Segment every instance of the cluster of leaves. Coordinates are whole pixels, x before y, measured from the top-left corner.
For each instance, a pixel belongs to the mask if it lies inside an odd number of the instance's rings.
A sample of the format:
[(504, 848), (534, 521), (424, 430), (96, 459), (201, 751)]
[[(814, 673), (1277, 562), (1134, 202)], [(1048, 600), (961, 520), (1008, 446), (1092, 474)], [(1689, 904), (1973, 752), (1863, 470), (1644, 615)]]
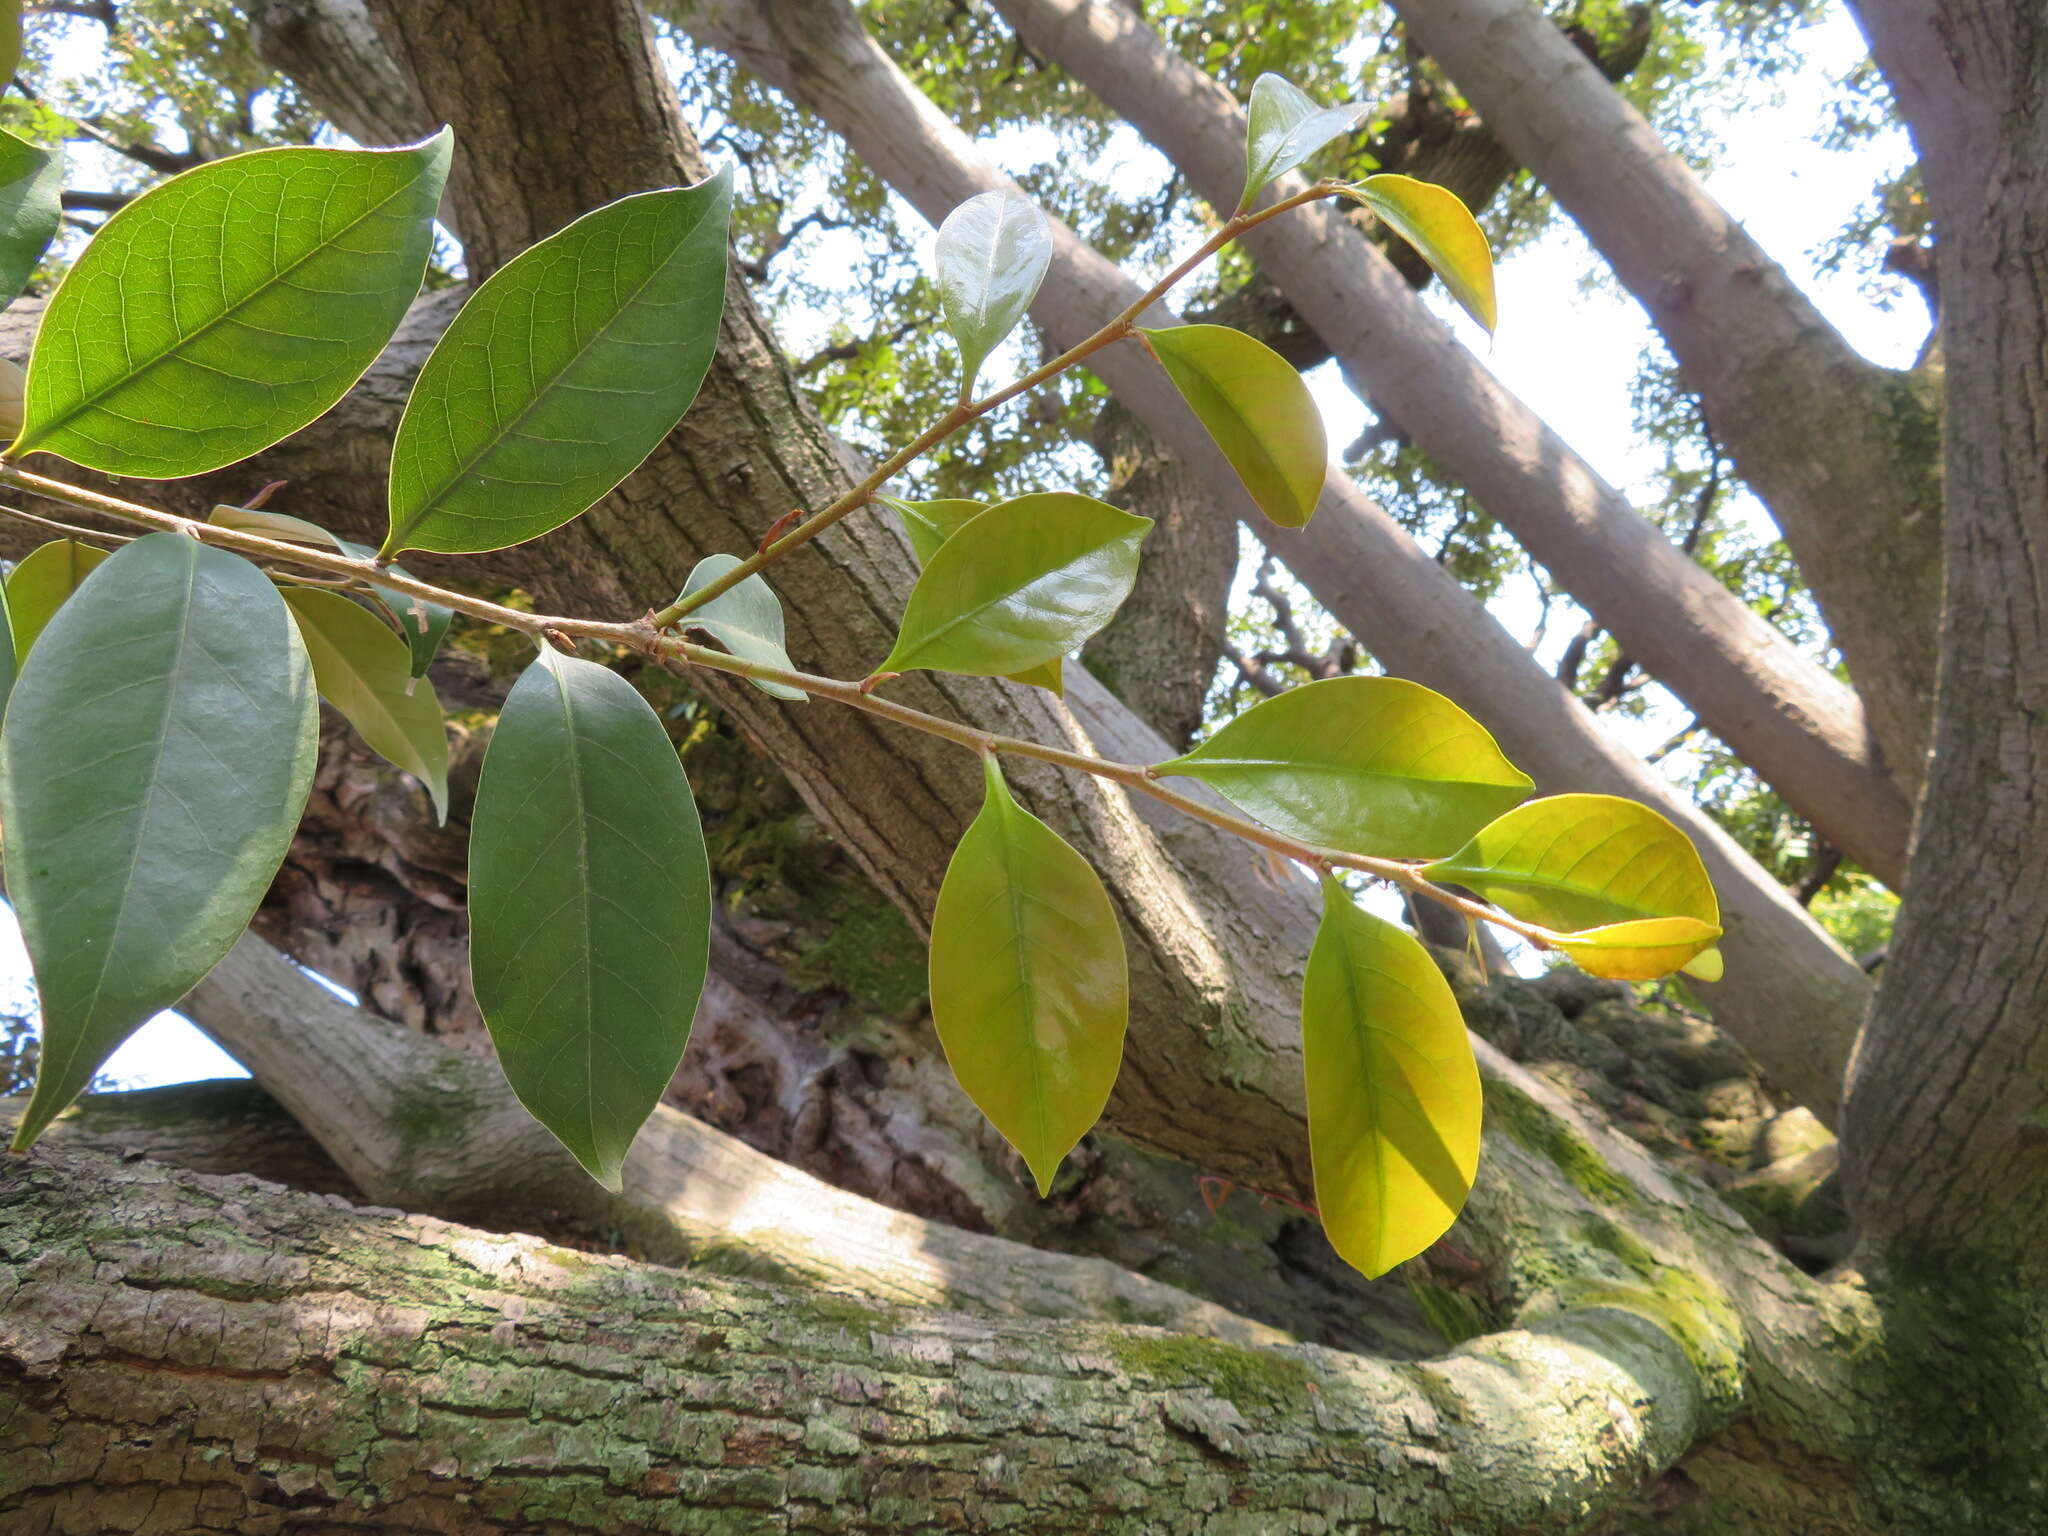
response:
[[(291, 841), (312, 778), (320, 697), (446, 806), (446, 739), (427, 668), (461, 594), (418, 584), (390, 561), (405, 550), (478, 554), (541, 537), (580, 515), (633, 471), (685, 414), (709, 365), (723, 306), (732, 184), (724, 172), (694, 187), (644, 192), (591, 212), (520, 255), (475, 289), (420, 371), (392, 443), (387, 535), (374, 553), (265, 507), (225, 508), (101, 553), (69, 539), (39, 549), (8, 581), (0, 792), (10, 883), (43, 1001), (45, 1051), (16, 1145), (31, 1144), (130, 1032), (201, 979), (245, 928)], [(533, 620), (539, 652), (507, 697), (482, 770), (469, 844), (473, 988), (512, 1088), (594, 1177), (617, 1189), (633, 1139), (678, 1066), (705, 976), (712, 888), (692, 792), (662, 721), (618, 672), (574, 654), (574, 633), (607, 634), (743, 676), (782, 700), (822, 694), (856, 704), (901, 671), (931, 669), (1060, 689), (1062, 661), (1108, 621), (1131, 588), (1148, 522), (1076, 491), (1040, 491), (997, 502), (887, 499), (923, 564), (890, 651), (858, 686), (793, 670), (765, 565), (866, 503), (926, 446), (1098, 348), (1133, 337), (1156, 358), (1267, 516), (1284, 527), (1309, 520), (1328, 464), (1320, 419), (1297, 373), (1256, 339), (1218, 326), (1135, 329), (1154, 292), (1071, 355), (980, 399), (981, 367), (1021, 321), (1051, 259), (1043, 215), (1016, 193), (963, 203), (939, 231), (936, 286), (958, 366), (952, 408), (856, 491), (752, 556), (703, 560), (669, 607), (641, 627)], [(1640, 804), (1587, 794), (1539, 798), (1481, 725), (1439, 694), (1394, 678), (1344, 677), (1290, 690), (1243, 713), (1186, 755), (1138, 771), (1016, 742), (1003, 747), (1151, 788), (1162, 777), (1201, 780), (1247, 816), (1230, 827), (1322, 874), (1326, 914), (1306, 967), (1302, 1021), (1316, 1192), (1337, 1251), (1374, 1275), (1434, 1242), (1462, 1205), (1478, 1161), (1480, 1089), (1450, 988), (1415, 938), (1357, 908), (1333, 871), (1359, 868), (1546, 942), (1601, 976), (1718, 975), (1718, 905), (1696, 853), (1678, 830)], [(21, 426), (6, 459), (39, 450), (112, 475), (162, 479), (208, 473), (259, 451), (325, 413), (375, 360), (421, 285), (453, 145), (448, 133), (403, 150), (267, 149), (207, 164), (164, 183), (108, 219), (51, 299), (27, 370)], [(933, 1021), (961, 1085), (1024, 1157), (1042, 1188), (1109, 1099), (1121, 1058), (1130, 990), (1114, 905), (1087, 861), (1012, 797), (987, 737), (892, 705), (893, 717), (983, 749), (986, 801), (949, 863), (932, 920)], [(1441, 189), (1387, 174), (1250, 211), (1262, 188), (1355, 124), (1363, 108), (1325, 109), (1283, 80), (1263, 76), (1252, 91), (1245, 205), (1210, 245), (1318, 195), (1352, 197), (1414, 244), (1483, 323), (1492, 323), (1491, 260), (1471, 217)], [(55, 202), (48, 177), (33, 167), (16, 181), (22, 236), (0, 236), (22, 277)], [(60, 499), (80, 493), (10, 468), (0, 472)]]

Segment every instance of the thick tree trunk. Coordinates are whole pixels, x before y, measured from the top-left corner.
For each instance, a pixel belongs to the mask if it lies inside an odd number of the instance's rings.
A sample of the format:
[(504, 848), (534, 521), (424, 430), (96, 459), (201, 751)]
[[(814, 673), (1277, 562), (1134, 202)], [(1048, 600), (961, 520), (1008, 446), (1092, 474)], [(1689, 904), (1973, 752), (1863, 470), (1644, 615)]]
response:
[[(1304, 320), (1415, 442), (1468, 489), (1628, 651), (1830, 841), (1894, 886), (1902, 879), (1912, 813), (1867, 730), (1860, 701), (1663, 535), (1445, 331), (1402, 277), (1336, 207), (1324, 203), (1254, 231), (1246, 245)], [(997, 7), (1030, 46), (1068, 71), (1146, 135), (1218, 210), (1234, 208), (1244, 176), (1245, 118), (1226, 88), (1172, 51), (1139, 17), (1112, 0), (999, 0)]]

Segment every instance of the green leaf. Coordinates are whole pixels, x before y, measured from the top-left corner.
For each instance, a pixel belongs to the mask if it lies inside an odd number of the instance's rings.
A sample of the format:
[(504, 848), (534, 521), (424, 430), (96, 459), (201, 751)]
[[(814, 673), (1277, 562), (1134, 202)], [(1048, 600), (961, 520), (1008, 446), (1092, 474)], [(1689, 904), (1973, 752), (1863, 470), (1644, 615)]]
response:
[(472, 822), (469, 901), (473, 987), (508, 1079), (523, 1104), (609, 1189), (618, 1191), (626, 1152), (680, 1063), (706, 973), (711, 902), (707, 855), (690, 786), (660, 720), (630, 684), (602, 666), (548, 651), (526, 669), (506, 700), (486, 756)]
[(1047, 272), (1053, 249), (1045, 218), (1033, 202), (1016, 191), (985, 191), (955, 207), (941, 224), (936, 243), (937, 284), (946, 325), (958, 343), (963, 363), (961, 399), (970, 399), (983, 362), (1024, 317)]
[(1009, 680), (1025, 686), (1041, 687), (1051, 692), (1058, 698), (1064, 699), (1063, 665), (1064, 657), (1055, 657), (1051, 661), (1005, 675)]
[(351, 388), (386, 344), (420, 288), (453, 142), (446, 130), (418, 146), (393, 150), (268, 148), (202, 165), (162, 183), (109, 217), (71, 268), (45, 311), (28, 368), (26, 423), (9, 455), (43, 450), (107, 473), (170, 479), (211, 471), (258, 452), (320, 416)]
[(1482, 829), (1458, 852), (1421, 870), (1428, 879), (1462, 884), (1511, 915), (1565, 933), (1644, 918), (1687, 917), (1718, 929), (1718, 902), (1699, 855), (1684, 834), (1660, 814), (1634, 801), (1606, 795), (1570, 794), (1543, 798), (1517, 808)]
[(1142, 332), (1176, 387), (1217, 444), (1262, 512), (1281, 527), (1300, 528), (1312, 518), (1327, 470), (1327, 448), (1322, 417), (1298, 371), (1262, 342), (1225, 326), (1191, 325)]
[(1392, 173), (1372, 176), (1342, 189), (1344, 194), (1367, 208), (1419, 253), (1445, 284), (1460, 306), (1490, 333), (1497, 327), (1497, 310), (1492, 258), (1486, 237), (1462, 201), (1444, 187)]
[(1324, 879), (1324, 915), (1308, 959), (1303, 992), (1303, 1055), (1316, 1200), (1326, 1232), (1340, 1257), (1374, 1278), (1433, 1244), (1455, 1220), (1472, 1186), (1480, 1148), (1481, 1088), (1472, 1049), (1456, 1000), (1428, 952), (1410, 934), (1357, 908), (1340, 883)]
[[(1556, 945), (1588, 973), (1605, 978), (1641, 981), (1654, 980), (1689, 967), (1711, 952), (1717, 958), (1702, 968), (1718, 972), (1718, 952), (1713, 946), (1723, 931), (1718, 927), (1687, 916), (1630, 920), (1561, 936)], [(1703, 980), (1720, 979), (1715, 975), (1700, 975)]]
[(22, 25), (22, 0), (0, 0), (0, 92), (12, 81), (20, 66), (23, 46)]
[[(895, 511), (912, 544), (914, 555), (920, 567), (928, 564), (938, 549), (964, 524), (988, 509), (989, 504), (967, 499), (948, 499), (914, 502), (879, 494), (875, 499)], [(1022, 685), (1041, 687), (1064, 699), (1063, 656), (1009, 675), (1009, 679)]]
[(1000, 503), (965, 524), (937, 550), (910, 594), (895, 646), (877, 671), (898, 672), (921, 668), (982, 676), (1012, 676), (1066, 655), (1109, 621), (1134, 583), (1140, 544), (1152, 522), (1074, 493), (1037, 493)]
[(448, 750), (443, 711), (431, 684), (414, 686), (406, 645), (370, 612), (338, 593), (301, 587), (283, 589), (284, 600), (296, 620), (311, 661), (317, 690), (356, 730), (371, 748), (420, 780), (428, 789), (441, 824), (448, 815)]
[(1082, 857), (1012, 798), (993, 756), (987, 756), (985, 804), (956, 847), (943, 881), (931, 927), (930, 994), (934, 1023), (955, 1077), (976, 1106), (1021, 1154), (1044, 1195), (1062, 1159), (1101, 1116), (1120, 1066), (1128, 1013), (1127, 962), (1117, 917), (1100, 880)]
[(1255, 706), (1229, 722), (1189, 754), (1157, 765), (1155, 772), (1200, 778), (1253, 818), (1302, 841), (1347, 852), (1394, 858), (1436, 857), (1461, 845), (1489, 820), (1526, 798), (1534, 782), (1507, 760), (1488, 731), (1451, 701), (1423, 686), (1391, 677), (1342, 677), (1301, 685)]
[(25, 662), (38, 637), (65, 602), (76, 592), (88, 575), (108, 558), (107, 552), (74, 540), (55, 540), (39, 546), (15, 566), (6, 583), (10, 627), (17, 666)]
[[(65, 164), (61, 148), (44, 149), (0, 129), (0, 303), (10, 302), (22, 292), (59, 228)], [(14, 9), (11, 5), (0, 5), (0, 12)]]
[[(784, 616), (778, 599), (762, 576), (753, 574), (708, 603), (684, 616), (683, 627), (705, 632), (736, 657), (795, 671), (786, 649)], [(678, 597), (679, 602), (744, 562), (729, 553), (705, 557), (692, 571)], [(800, 690), (767, 680), (749, 679), (756, 687), (778, 699), (802, 703), (809, 697)]]
[(253, 565), (177, 533), (144, 536), (108, 558), (49, 624), (17, 680), (0, 745), (0, 823), (6, 827), (8, 884), (33, 964), (43, 1017), (44, 1046), (37, 1082), (13, 1145), (28, 1147), (137, 1025), (175, 1003), (219, 961), (247, 926), (287, 851), (309, 788), (317, 752), (316, 697), (307, 657), (277, 590)]
[(1247, 177), (1240, 207), (1248, 207), (1260, 189), (1303, 162), (1342, 133), (1358, 125), (1368, 109), (1366, 103), (1350, 103), (1326, 108), (1277, 73), (1264, 73), (1255, 81), (1248, 108)]
[(4, 710), (18, 670), (12, 635), (11, 617), (6, 599), (4, 586), (0, 586), (0, 718), (4, 718)]
[(476, 554), (528, 541), (574, 519), (624, 480), (677, 424), (692, 403), (712, 358), (724, 304), (731, 173), (726, 169), (698, 186), (639, 194), (597, 209), (520, 254), (477, 289), (436, 346), (415, 383), (394, 442), (390, 487), (390, 530), (381, 553), (413, 549)]

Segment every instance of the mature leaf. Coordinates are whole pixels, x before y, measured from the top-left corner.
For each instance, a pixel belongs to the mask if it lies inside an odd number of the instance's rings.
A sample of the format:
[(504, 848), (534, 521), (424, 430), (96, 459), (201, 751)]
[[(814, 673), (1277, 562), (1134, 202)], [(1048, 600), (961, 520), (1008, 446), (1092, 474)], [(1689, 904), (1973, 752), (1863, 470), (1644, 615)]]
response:
[[(794, 671), (786, 646), (784, 615), (779, 601), (765, 579), (755, 573), (703, 606), (691, 612), (681, 621), (686, 628), (704, 631), (734, 656)], [(729, 553), (705, 557), (692, 571), (678, 597), (679, 602), (744, 562)], [(754, 677), (754, 685), (775, 698), (802, 703), (809, 697), (799, 689)]]
[(18, 433), (24, 417), (26, 375), (20, 366), (8, 359), (0, 358), (0, 435), (4, 435), (11, 441), (13, 435)]
[(1252, 817), (1294, 838), (1341, 851), (1393, 858), (1435, 857), (1462, 844), (1485, 823), (1527, 797), (1534, 782), (1507, 760), (1488, 731), (1450, 700), (1418, 684), (1390, 677), (1343, 677), (1308, 683), (1264, 701), (1229, 722), (1190, 753), (1157, 765), (1155, 772), (1200, 778)]
[[(1709, 953), (1719, 956), (1713, 945), (1723, 932), (1719, 927), (1689, 917), (1642, 918), (1563, 935), (1556, 944), (1583, 969), (1596, 976), (1625, 980), (1654, 980), (1687, 967)], [(1709, 981), (1719, 976), (1701, 977)]]
[(1025, 686), (1041, 687), (1051, 692), (1058, 698), (1064, 699), (1063, 663), (1065, 659), (1062, 655), (1039, 665), (1004, 675), (1009, 680)]
[(20, 66), (23, 45), (22, 24), (22, 0), (0, 0), (0, 91), (12, 80)]
[(39, 635), (91, 572), (108, 558), (108, 552), (73, 540), (55, 540), (39, 546), (17, 564), (6, 583), (12, 644), (18, 665), (25, 662)]
[(1248, 207), (1259, 190), (1286, 172), (1295, 168), (1339, 135), (1359, 124), (1368, 109), (1367, 103), (1349, 103), (1326, 108), (1277, 73), (1264, 73), (1255, 81), (1248, 106), (1247, 177), (1240, 207)]
[(146, 535), (110, 557), (51, 621), (17, 680), (0, 743), (0, 823), (6, 827), (8, 887), (33, 964), (43, 1018), (44, 1046), (37, 1083), (15, 1139), (17, 1149), (29, 1145), (136, 1027), (183, 996), (227, 951), (248, 924), (287, 851), (311, 782), (317, 750), (316, 697), (308, 659), (277, 590), (253, 565), (180, 534)]
[(109, 473), (171, 479), (216, 469), (259, 451), (320, 416), (347, 392), (382, 350), (420, 288), (453, 141), (447, 130), (420, 145), (398, 150), (264, 149), (202, 165), (162, 183), (111, 216), (72, 266), (44, 313), (28, 369), (26, 423), (10, 454), (43, 450)]
[(472, 825), (470, 864), (471, 965), (474, 989), (508, 1079), (524, 1105), (608, 1188), (620, 1189), (623, 1158), (681, 1061), (706, 972), (711, 902), (707, 856), (690, 787), (661, 722), (632, 686), (605, 667), (548, 651), (525, 670), (505, 702), (484, 763)]
[[(0, 129), (0, 303), (10, 302), (24, 289), (56, 233), (61, 221), (61, 195), (66, 166), (61, 148), (44, 149)], [(3, 4), (0, 13), (13, 10), (12, 4)]]
[(1357, 908), (1339, 882), (1324, 879), (1324, 915), (1308, 959), (1303, 995), (1303, 1054), (1316, 1200), (1327, 1235), (1340, 1256), (1374, 1278), (1433, 1244), (1456, 1218), (1472, 1186), (1480, 1147), (1481, 1089), (1472, 1049), (1456, 1000), (1427, 950), (1406, 932)]
[(1597, 794), (1571, 794), (1542, 798), (1513, 810), (1479, 831), (1463, 849), (1421, 871), (1428, 879), (1460, 883), (1514, 916), (1565, 933), (1644, 918), (1687, 917), (1718, 929), (1718, 902), (1698, 854), (1684, 834), (1656, 811), (1628, 799)]
[(1118, 1073), (1128, 1017), (1128, 980), (1124, 947), (1114, 909), (1095, 871), (1057, 834), (1014, 802), (993, 755), (984, 759), (986, 791), (983, 808), (963, 836), (947, 868), (933, 916), (930, 951), (930, 997), (934, 1023), (955, 1076), (972, 1101), (1024, 1158), (1044, 1196), (1062, 1159), (1098, 1120)]
[(366, 609), (335, 592), (297, 587), (283, 589), (284, 599), (297, 622), (311, 661), (318, 692), (350, 723), (373, 750), (422, 781), (430, 793), (439, 821), (445, 824), (448, 812), (448, 748), (443, 711), (431, 684), (414, 686), (406, 645)]
[(467, 302), (421, 369), (394, 441), (390, 488), (390, 528), (382, 554), (413, 548), (449, 553), (478, 553), (525, 542), (569, 522), (623, 481), (688, 411), (711, 361), (723, 311), (731, 186), (729, 169), (693, 187), (638, 194), (593, 211), (522, 253), (488, 279)]
[(1328, 454), (1322, 417), (1299, 373), (1268, 346), (1247, 334), (1223, 326), (1191, 325), (1143, 332), (1153, 351), (1264, 514), (1281, 527), (1300, 528), (1312, 518), (1326, 473)]
[(1001, 503), (967, 522), (937, 550), (910, 594), (895, 646), (877, 671), (898, 672), (921, 668), (982, 676), (1012, 676), (1066, 655), (1109, 621), (1135, 581), (1140, 543), (1152, 522), (1074, 493), (1037, 493)]
[(1343, 188), (1344, 194), (1371, 210), (1379, 219), (1417, 251), (1442, 280), (1461, 307), (1491, 333), (1498, 324), (1492, 259), (1487, 239), (1462, 201), (1444, 187), (1391, 173), (1372, 176)]
[[(967, 522), (989, 508), (989, 503), (963, 499), (909, 501), (884, 495), (875, 498), (895, 511), (911, 542), (919, 566), (924, 567), (949, 537)], [(1064, 698), (1063, 656), (1008, 675), (1008, 679), (1021, 685), (1043, 687), (1059, 698)]]
[(1023, 319), (1048, 270), (1052, 249), (1047, 222), (1035, 203), (1017, 192), (1005, 190), (982, 193), (956, 206), (942, 223), (936, 243), (937, 283), (945, 322), (959, 346), (963, 363), (961, 398), (970, 399), (984, 360)]

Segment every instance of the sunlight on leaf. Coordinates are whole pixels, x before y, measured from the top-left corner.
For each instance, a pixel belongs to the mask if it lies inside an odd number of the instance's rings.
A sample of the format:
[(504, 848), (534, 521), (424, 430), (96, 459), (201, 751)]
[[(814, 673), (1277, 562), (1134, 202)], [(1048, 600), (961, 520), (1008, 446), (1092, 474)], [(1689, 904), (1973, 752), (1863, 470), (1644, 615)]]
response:
[(1380, 174), (1343, 188), (1344, 195), (1364, 206), (1417, 251), (1442, 280), (1459, 305), (1490, 333), (1496, 329), (1498, 318), (1492, 257), (1487, 239), (1463, 202), (1446, 188), (1397, 174)]
[(1302, 528), (1313, 516), (1327, 470), (1328, 452), (1322, 416), (1299, 372), (1262, 342), (1231, 327), (1190, 325), (1142, 332), (1153, 351), (1265, 516), (1284, 528)]

